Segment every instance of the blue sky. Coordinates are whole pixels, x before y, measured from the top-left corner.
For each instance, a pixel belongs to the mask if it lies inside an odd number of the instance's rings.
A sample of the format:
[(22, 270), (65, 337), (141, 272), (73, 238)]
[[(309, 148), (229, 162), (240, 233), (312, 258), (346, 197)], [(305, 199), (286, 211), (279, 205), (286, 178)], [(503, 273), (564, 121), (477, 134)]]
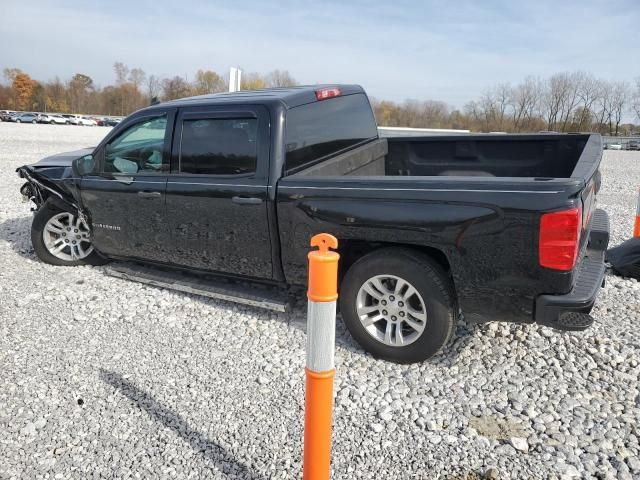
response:
[(112, 64), (117, 60), (160, 76), (184, 75), (191, 79), (198, 68), (209, 68), (226, 73), (230, 66), (240, 66), (246, 71), (266, 72), (277, 68), (286, 69), (301, 83), (360, 83), (376, 98), (400, 101), (407, 98), (443, 100), (457, 107), (478, 96), (488, 86), (503, 82), (518, 82), (528, 75), (543, 77), (562, 71), (584, 70), (606, 79), (631, 81), (640, 75), (640, 50), (637, 43), (640, 26), (640, 0), (600, 1), (497, 1), (422, 1), (282, 2), (245, 0), (241, 2), (185, 1), (126, 1), (92, 2), (82, 1), (0, 0), (0, 68), (17, 66), (38, 79), (67, 78), (77, 72), (88, 74), (100, 86), (113, 82)]

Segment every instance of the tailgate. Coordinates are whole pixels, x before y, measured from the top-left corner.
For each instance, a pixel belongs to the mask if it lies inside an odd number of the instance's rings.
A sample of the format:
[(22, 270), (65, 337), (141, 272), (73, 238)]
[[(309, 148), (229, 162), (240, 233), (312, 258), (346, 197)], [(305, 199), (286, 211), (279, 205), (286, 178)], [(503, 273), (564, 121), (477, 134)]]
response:
[(571, 178), (580, 180), (585, 185), (580, 194), (582, 213), (582, 232), (580, 246), (583, 253), (589, 238), (589, 233), (594, 213), (597, 207), (597, 193), (599, 192), (601, 184), (601, 175), (599, 171), (599, 167), (602, 159), (602, 146), (600, 134), (592, 134), (589, 138), (577, 163), (572, 174)]

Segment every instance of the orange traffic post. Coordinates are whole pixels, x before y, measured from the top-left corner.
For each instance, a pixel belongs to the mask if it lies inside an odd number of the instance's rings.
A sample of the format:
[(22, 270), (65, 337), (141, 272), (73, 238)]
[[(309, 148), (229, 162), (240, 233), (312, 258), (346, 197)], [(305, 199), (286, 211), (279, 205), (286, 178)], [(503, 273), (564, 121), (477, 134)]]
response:
[(337, 287), (337, 280), (339, 253), (329, 250), (338, 248), (338, 240), (330, 234), (323, 233), (314, 236), (311, 240), (311, 247), (319, 247), (308, 254), (309, 261), (307, 335), (305, 413), (304, 436), (303, 480), (328, 480), (330, 476), (331, 438), (333, 402), (333, 384), (335, 372), (334, 360)]
[(633, 236), (636, 237), (640, 237), (640, 189), (639, 192), (637, 205)]

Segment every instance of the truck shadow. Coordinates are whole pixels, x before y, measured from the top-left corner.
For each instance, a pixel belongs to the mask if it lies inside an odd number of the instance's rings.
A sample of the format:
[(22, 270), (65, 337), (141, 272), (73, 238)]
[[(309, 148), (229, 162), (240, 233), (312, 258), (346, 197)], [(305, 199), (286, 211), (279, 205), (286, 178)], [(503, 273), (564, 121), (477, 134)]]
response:
[(214, 464), (226, 475), (258, 480), (264, 478), (236, 459), (223, 447), (212, 441), (207, 437), (189, 425), (187, 421), (177, 413), (164, 406), (148, 393), (140, 389), (134, 384), (117, 373), (100, 369), (100, 376), (101, 380), (129, 399), (134, 406), (144, 411), (152, 418), (166, 428), (170, 428), (189, 444), (194, 451), (202, 455)]
[[(456, 361), (460, 353), (464, 351), (475, 335), (482, 335), (483, 324), (470, 323), (462, 320), (457, 323), (457, 325), (448, 343), (441, 352), (425, 362), (436, 365), (447, 366), (453, 365)], [(351, 335), (338, 312), (336, 322), (336, 345), (357, 354), (376, 358), (364, 351)], [(290, 313), (278, 315), (278, 318), (290, 325), (306, 332), (306, 297), (303, 292), (301, 298), (293, 304)]]
[(35, 253), (31, 244), (30, 233), (32, 216), (26, 216), (22, 217), (16, 217), (7, 219), (0, 224), (0, 240), (6, 241), (14, 251), (23, 257), (32, 260), (36, 258)]

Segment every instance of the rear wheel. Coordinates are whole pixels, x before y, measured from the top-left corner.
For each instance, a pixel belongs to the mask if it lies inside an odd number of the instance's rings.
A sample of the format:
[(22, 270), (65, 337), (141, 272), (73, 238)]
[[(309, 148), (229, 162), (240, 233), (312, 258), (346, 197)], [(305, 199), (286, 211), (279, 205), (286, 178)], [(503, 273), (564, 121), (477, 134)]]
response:
[(400, 363), (411, 363), (425, 360), (439, 352), (449, 339), (455, 326), (455, 303), (452, 284), (442, 268), (426, 256), (409, 249), (397, 248), (388, 248), (371, 253), (362, 258), (351, 267), (343, 279), (340, 294), (340, 307), (343, 319), (351, 334), (363, 348), (377, 357)]
[(36, 213), (33, 220), (31, 232), (32, 243), (37, 256), (46, 263), (59, 266), (96, 265), (105, 264), (106, 260), (99, 256), (93, 247), (91, 231), (88, 225), (76, 214), (62, 210), (47, 202)]

